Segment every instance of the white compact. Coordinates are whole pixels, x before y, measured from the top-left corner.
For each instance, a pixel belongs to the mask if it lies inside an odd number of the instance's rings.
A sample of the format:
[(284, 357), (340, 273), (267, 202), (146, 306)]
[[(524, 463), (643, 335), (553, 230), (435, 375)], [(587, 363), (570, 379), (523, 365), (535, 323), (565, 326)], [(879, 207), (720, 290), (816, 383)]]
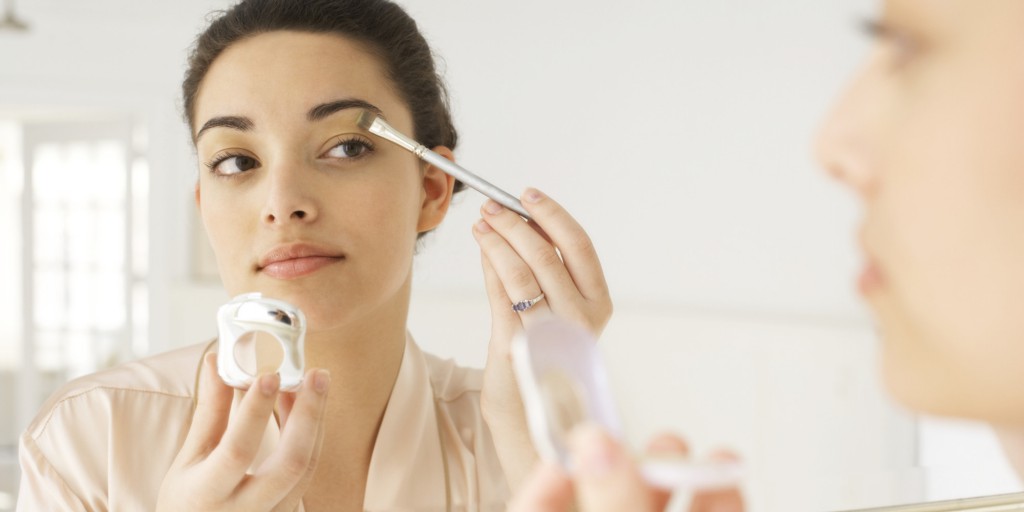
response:
[(276, 369), (280, 376), (280, 390), (285, 391), (294, 391), (301, 385), (304, 374), (304, 340), (306, 328), (306, 317), (297, 307), (280, 300), (265, 298), (259, 293), (251, 293), (238, 296), (219, 308), (217, 315), (218, 329), (218, 374), (227, 385), (241, 389), (248, 389), (257, 377), (244, 369), (238, 359), (236, 349), (243, 338), (264, 332), (278, 341), (282, 352), (281, 365)]
[[(622, 428), (611, 395), (608, 376), (596, 347), (597, 341), (587, 330), (567, 321), (552, 316), (529, 327), (513, 340), (511, 348), (514, 369), (526, 413), (532, 440), (541, 457), (558, 463), (569, 472), (573, 471), (567, 445), (567, 437), (572, 428), (582, 423), (596, 423), (616, 438), (623, 439)], [(640, 471), (648, 483), (661, 488), (693, 491), (719, 489), (737, 486), (741, 478), (741, 465), (736, 462), (710, 462), (696, 463), (684, 458), (659, 458), (640, 461)]]

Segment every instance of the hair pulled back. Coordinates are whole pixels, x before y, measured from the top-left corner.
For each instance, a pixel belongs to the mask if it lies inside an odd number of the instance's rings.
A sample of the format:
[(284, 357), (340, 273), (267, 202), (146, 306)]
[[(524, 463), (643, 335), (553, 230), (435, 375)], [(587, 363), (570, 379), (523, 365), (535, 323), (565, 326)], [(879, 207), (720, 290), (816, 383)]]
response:
[[(457, 143), (457, 132), (452, 121), (447, 91), (442, 78), (437, 73), (431, 49), (412, 18), (399, 5), (387, 0), (243, 0), (216, 17), (205, 31), (198, 36), (190, 53), (182, 90), (185, 116), (190, 128), (194, 126), (194, 109), (199, 88), (211, 65), (222, 52), (235, 43), (262, 33), (283, 30), (340, 35), (361, 43), (382, 62), (387, 78), (393, 83), (398, 94), (411, 111), (414, 132), (412, 136), (427, 147), (445, 146), (454, 150)], [(457, 181), (456, 192), (465, 187)]]

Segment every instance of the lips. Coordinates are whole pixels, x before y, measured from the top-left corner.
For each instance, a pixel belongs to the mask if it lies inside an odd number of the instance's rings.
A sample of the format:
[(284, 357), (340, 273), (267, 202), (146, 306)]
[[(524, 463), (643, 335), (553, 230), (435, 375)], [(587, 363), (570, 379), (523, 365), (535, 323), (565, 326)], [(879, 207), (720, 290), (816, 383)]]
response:
[(867, 296), (878, 290), (882, 286), (884, 282), (882, 274), (877, 265), (873, 261), (867, 260), (858, 278), (857, 285), (858, 290), (862, 295)]
[(313, 273), (325, 267), (341, 261), (345, 259), (345, 255), (339, 250), (320, 245), (307, 243), (292, 243), (276, 246), (261, 257), (257, 265), (257, 270), (264, 274), (277, 279), (293, 279)]
[(863, 268), (857, 279), (857, 288), (861, 295), (866, 296), (870, 295), (880, 289), (884, 284), (884, 277), (880, 266), (876, 259), (868, 248), (866, 241), (866, 236), (864, 230), (861, 230), (859, 238), (860, 244), (865, 260)]

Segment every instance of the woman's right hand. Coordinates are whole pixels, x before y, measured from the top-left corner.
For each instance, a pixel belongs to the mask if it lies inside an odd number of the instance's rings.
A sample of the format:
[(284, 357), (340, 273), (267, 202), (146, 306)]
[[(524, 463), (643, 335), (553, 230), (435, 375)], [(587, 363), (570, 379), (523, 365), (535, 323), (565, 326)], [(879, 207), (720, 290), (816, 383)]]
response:
[[(232, 511), (295, 511), (308, 487), (316, 468), (324, 433), (324, 412), (330, 377), (326, 370), (309, 370), (300, 388), (296, 393), (278, 393), (279, 375), (260, 376), (245, 394), (235, 412), (231, 413), (234, 390), (222, 382), (217, 373), (216, 354), (211, 353), (204, 358), (197, 404), (192, 423), (183, 446), (162, 483), (156, 509), (161, 512)], [(280, 404), (281, 430), (280, 442), (270, 456), (251, 474), (247, 473), (255, 458), (276, 402)]]
[[(515, 496), (509, 508), (509, 512), (566, 512), (573, 510), (584, 512), (654, 512), (664, 510), (671, 497), (671, 492), (651, 487), (646, 483), (624, 447), (603, 430), (592, 424), (574, 428), (569, 440), (570, 451), (577, 469), (575, 476), (570, 477), (556, 465), (546, 464), (537, 468)], [(690, 503), (689, 512), (743, 512), (746, 508), (739, 488), (696, 492)], [(686, 456), (689, 451), (686, 442), (673, 435), (661, 435), (651, 441), (646, 454), (654, 456)], [(735, 456), (721, 451), (714, 458), (725, 460), (735, 460)]]

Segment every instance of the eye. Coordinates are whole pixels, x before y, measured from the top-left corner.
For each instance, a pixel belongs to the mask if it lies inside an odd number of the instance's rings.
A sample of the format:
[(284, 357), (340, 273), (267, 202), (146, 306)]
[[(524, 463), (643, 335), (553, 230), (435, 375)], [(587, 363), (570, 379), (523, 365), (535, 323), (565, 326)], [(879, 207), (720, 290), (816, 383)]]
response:
[(236, 155), (228, 154), (217, 158), (206, 165), (216, 174), (226, 176), (240, 174), (250, 170), (258, 166), (257, 160), (247, 155)]
[(899, 68), (909, 63), (921, 51), (921, 46), (917, 38), (906, 31), (891, 25), (887, 21), (873, 20), (867, 20), (862, 23), (862, 28), (867, 34), (885, 46), (892, 68)]
[(373, 151), (373, 147), (370, 142), (359, 138), (351, 138), (339, 142), (328, 151), (325, 156), (330, 158), (345, 159), (355, 159), (364, 156)]

